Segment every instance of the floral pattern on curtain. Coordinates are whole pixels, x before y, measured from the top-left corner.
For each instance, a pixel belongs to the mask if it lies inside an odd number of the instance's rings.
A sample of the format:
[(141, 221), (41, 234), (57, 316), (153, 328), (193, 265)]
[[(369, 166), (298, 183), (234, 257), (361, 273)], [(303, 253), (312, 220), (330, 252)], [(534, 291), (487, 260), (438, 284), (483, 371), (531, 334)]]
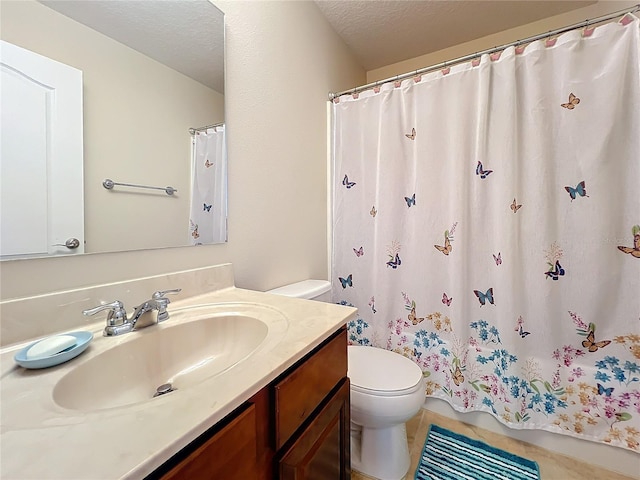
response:
[(512, 428), (541, 429), (640, 451), (640, 78), (639, 21), (633, 18), (599, 27), (588, 36), (576, 29), (550, 41), (539, 41), (424, 76), (385, 85), (334, 100), (333, 301), (358, 307), (359, 317), (348, 325), (351, 344), (374, 345), (401, 353), (420, 365), (426, 378), (427, 395), (447, 400), (457, 411), (487, 411)]

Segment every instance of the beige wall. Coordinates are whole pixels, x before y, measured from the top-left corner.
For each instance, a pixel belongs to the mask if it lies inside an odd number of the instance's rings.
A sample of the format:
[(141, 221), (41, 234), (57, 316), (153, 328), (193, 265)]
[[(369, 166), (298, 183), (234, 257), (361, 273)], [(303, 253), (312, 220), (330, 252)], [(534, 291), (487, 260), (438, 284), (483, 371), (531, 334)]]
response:
[[(365, 82), (365, 72), (357, 64), (312, 2), (290, 2), (214, 1), (225, 14), (227, 50), (226, 120), (228, 127), (229, 176), (229, 240), (228, 244), (132, 252), (93, 254), (75, 257), (0, 262), (0, 295), (5, 299), (228, 262), (233, 262), (238, 286), (262, 290), (310, 277), (327, 278), (326, 105), (327, 93)], [(144, 220), (154, 221), (153, 213), (147, 213)], [(3, 15), (6, 1), (2, 0)]]
[[(84, 134), (85, 247), (88, 253), (188, 244), (190, 172), (190, 136), (187, 129), (224, 120), (224, 99), (221, 94), (33, 0), (2, 1), (0, 37), (4, 40), (76, 68), (83, 72)], [(106, 177), (118, 182), (165, 186), (170, 185), (179, 190), (173, 198), (160, 193), (103, 189), (102, 182)], [(157, 212), (175, 228), (168, 228), (162, 221), (147, 221), (150, 212)]]
[(367, 83), (378, 81), (440, 63), (529, 37), (577, 23), (603, 15), (632, 7), (638, 3), (637, 1), (619, 1), (601, 0), (594, 4), (586, 7), (514, 28), (432, 53), (376, 69), (367, 72)]

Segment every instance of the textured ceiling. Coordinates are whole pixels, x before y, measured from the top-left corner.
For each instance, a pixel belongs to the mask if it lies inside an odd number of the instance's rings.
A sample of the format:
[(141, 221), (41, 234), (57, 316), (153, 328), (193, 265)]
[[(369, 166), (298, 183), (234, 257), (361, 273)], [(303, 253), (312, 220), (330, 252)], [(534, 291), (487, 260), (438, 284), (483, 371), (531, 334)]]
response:
[[(320, 10), (351, 50), (364, 70), (371, 70), (439, 50), (524, 24), (596, 3), (595, 1), (561, 0), (542, 1), (526, 0), (516, 1), (450, 0), (314, 0)], [(207, 0), (38, 0), (43, 4), (120, 42), (222, 93), (224, 89), (224, 25), (223, 14)]]
[(596, 3), (595, 1), (535, 1), (531, 0), (523, 1), (403, 0), (314, 0), (323, 14), (350, 49), (365, 70), (371, 70), (423, 55), (521, 25)]
[(164, 0), (160, 1), (142, 0), (38, 0), (43, 4), (87, 26), (156, 60), (221, 93), (224, 93), (224, 23), (223, 14), (207, 0)]

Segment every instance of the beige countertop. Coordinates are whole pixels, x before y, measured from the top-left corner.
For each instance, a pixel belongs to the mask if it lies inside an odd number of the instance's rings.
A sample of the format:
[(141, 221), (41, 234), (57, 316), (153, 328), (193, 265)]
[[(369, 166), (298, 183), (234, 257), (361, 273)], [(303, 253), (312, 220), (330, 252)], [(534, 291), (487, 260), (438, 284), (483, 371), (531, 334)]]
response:
[[(85, 330), (93, 332), (94, 337), (88, 349), (76, 358), (64, 364), (46, 369), (28, 370), (16, 365), (12, 357), (30, 342), (9, 346), (0, 350), (1, 423), (0, 442), (0, 477), (7, 480), (20, 479), (140, 479), (152, 472), (174, 454), (265, 386), (310, 351), (338, 328), (355, 317), (356, 309), (332, 304), (295, 299), (230, 287), (213, 292), (173, 301), (168, 309), (171, 316), (166, 322), (116, 337), (103, 337), (104, 314), (95, 323), (64, 331)], [(125, 406), (88, 411), (66, 409), (56, 403), (52, 392), (59, 380), (72, 370), (118, 344), (134, 340), (137, 335), (150, 335), (153, 329), (169, 328), (189, 320), (189, 306), (227, 303), (230, 309), (239, 306), (249, 311), (256, 306), (262, 320), (269, 325), (270, 333), (256, 351), (229, 370), (167, 395)], [(109, 375), (110, 365), (104, 364), (104, 375)]]

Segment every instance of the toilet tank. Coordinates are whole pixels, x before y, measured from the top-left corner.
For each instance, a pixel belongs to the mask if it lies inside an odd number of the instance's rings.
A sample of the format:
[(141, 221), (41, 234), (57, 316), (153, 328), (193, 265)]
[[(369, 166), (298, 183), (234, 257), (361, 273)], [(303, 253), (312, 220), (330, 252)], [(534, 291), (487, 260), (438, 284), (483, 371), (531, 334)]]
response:
[(285, 296), (327, 302), (331, 302), (331, 285), (330, 281), (309, 279), (299, 282), (283, 286), (265, 292)]

